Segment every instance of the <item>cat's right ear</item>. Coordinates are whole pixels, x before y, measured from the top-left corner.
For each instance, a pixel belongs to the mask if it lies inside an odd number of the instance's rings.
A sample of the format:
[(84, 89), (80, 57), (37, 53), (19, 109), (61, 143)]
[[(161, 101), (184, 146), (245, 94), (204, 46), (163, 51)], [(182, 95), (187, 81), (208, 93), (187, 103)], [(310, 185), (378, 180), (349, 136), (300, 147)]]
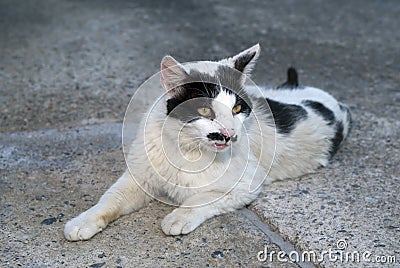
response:
[(187, 73), (182, 65), (172, 57), (170, 56), (166, 56), (162, 59), (161, 64), (161, 74), (160, 81), (162, 86), (167, 90), (169, 96), (170, 95), (174, 95), (174, 94), (178, 88), (183, 82), (187, 76)]

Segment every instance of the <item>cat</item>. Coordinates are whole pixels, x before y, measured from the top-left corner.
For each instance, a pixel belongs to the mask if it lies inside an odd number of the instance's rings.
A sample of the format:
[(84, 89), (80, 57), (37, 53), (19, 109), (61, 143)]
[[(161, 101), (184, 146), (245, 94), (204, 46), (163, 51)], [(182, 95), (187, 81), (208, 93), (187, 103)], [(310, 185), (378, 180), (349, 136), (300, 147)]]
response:
[(130, 146), (126, 158), (128, 168), (112, 187), (104, 193), (96, 205), (66, 223), (64, 233), (66, 239), (72, 241), (89, 239), (102, 230), (112, 221), (123, 215), (139, 210), (155, 199), (178, 206), (161, 221), (162, 231), (167, 235), (187, 234), (211, 217), (241, 208), (255, 200), (264, 186), (274, 181), (297, 177), (326, 165), (342, 144), (349, 132), (351, 120), (349, 108), (336, 100), (329, 94), (319, 89), (299, 85), (297, 70), (289, 67), (286, 82), (276, 88), (259, 88), (255, 85), (249, 85), (249, 77), (261, 50), (258, 43), (232, 57), (226, 58), (217, 62), (207, 61), (180, 63), (171, 56), (166, 56), (162, 59), (159, 86), (164, 88), (165, 95), (140, 122), (137, 135)]

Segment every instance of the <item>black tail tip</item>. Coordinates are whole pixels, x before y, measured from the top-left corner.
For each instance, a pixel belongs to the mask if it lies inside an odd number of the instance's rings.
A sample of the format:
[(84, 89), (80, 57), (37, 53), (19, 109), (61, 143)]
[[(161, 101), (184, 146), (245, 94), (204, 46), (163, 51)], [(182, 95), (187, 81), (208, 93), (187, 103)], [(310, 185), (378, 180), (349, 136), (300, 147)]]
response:
[(289, 67), (287, 71), (287, 80), (286, 84), (293, 87), (297, 87), (299, 86), (298, 79), (298, 74), (295, 68), (293, 67)]
[(279, 86), (277, 87), (280, 88), (286, 88), (293, 89), (298, 87), (299, 86), (298, 79), (298, 74), (295, 68), (293, 67), (289, 67), (287, 71), (287, 81)]

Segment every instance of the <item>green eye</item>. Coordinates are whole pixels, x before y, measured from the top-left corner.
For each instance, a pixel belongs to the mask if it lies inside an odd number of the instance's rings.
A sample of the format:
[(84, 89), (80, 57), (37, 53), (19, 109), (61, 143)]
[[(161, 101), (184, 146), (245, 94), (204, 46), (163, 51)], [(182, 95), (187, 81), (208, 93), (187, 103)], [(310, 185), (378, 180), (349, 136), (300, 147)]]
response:
[(232, 112), (235, 114), (238, 114), (241, 110), (242, 108), (240, 104), (237, 105), (232, 108)]
[(211, 115), (211, 109), (206, 107), (200, 107), (202, 108), (198, 108), (197, 111), (201, 116), (207, 117)]

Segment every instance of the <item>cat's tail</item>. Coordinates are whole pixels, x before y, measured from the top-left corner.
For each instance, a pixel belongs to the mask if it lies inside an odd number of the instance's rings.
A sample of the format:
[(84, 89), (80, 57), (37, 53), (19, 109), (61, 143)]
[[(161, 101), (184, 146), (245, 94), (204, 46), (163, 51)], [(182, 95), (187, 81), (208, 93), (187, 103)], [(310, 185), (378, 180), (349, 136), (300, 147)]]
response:
[(290, 67), (287, 71), (287, 81), (277, 87), (277, 88), (288, 89), (288, 88), (291, 89), (299, 87), (298, 76), (298, 74), (295, 68), (294, 67)]

